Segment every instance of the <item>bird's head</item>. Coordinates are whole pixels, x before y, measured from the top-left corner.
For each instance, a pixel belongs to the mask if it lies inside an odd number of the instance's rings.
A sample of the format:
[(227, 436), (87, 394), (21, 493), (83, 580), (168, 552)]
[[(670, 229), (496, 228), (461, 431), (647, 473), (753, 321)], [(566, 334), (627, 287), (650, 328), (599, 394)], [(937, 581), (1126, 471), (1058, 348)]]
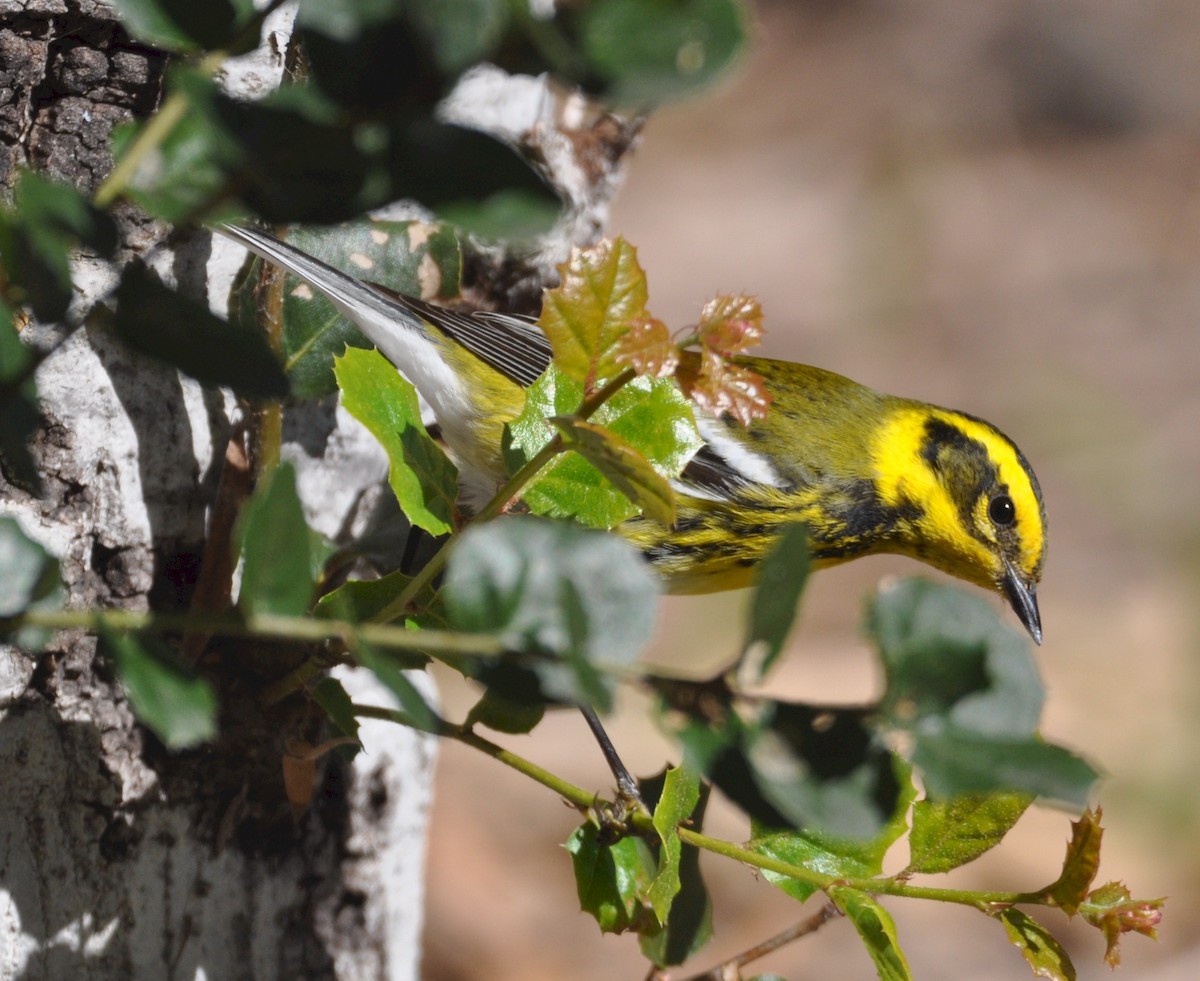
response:
[(881, 495), (887, 504), (903, 506), (909, 514), (904, 550), (951, 574), (1002, 593), (1036, 642), (1040, 644), (1042, 635), (1036, 593), (1046, 550), (1046, 525), (1043, 501), (1036, 477), (1016, 445), (989, 423), (957, 412), (912, 404), (893, 415), (875, 445)]

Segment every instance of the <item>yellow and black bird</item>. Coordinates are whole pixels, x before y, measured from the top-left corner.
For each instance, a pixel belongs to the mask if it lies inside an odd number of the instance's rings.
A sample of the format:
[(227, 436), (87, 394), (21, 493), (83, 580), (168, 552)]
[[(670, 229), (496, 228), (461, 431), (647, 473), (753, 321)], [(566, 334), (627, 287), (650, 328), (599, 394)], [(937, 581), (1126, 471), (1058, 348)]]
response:
[[(1046, 549), (1045, 511), (1036, 476), (1015, 444), (991, 424), (967, 414), (877, 392), (828, 370), (777, 360), (745, 356), (737, 361), (762, 376), (773, 401), (768, 415), (748, 426), (697, 411), (697, 425), (705, 442), (675, 482), (678, 521), (671, 529), (645, 518), (633, 518), (616, 529), (646, 554), (674, 592), (700, 593), (749, 585), (755, 567), (786, 523), (805, 522), (815, 567), (878, 553), (905, 554), (965, 580), (1002, 593), (1037, 643), (1042, 635), (1036, 592)], [(500, 454), (502, 426), (524, 406), (524, 391), (551, 363), (550, 344), (530, 318), (489, 312), (459, 313), (356, 279), (263, 232), (245, 227), (223, 226), (221, 232), (321, 291), (414, 385), (434, 411), (446, 443), (464, 466), (500, 481), (506, 475)]]

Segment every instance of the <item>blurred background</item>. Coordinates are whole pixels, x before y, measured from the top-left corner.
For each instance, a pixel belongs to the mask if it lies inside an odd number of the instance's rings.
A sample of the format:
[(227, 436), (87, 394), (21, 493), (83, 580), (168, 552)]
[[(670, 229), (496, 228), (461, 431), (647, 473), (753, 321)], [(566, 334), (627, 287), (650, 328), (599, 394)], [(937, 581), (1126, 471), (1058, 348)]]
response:
[[(1038, 471), (1048, 507), (1051, 547), (1040, 597), (1046, 640), (1037, 653), (1048, 689), (1044, 732), (1088, 757), (1108, 774), (1098, 794), (1107, 829), (1099, 880), (1124, 879), (1137, 898), (1170, 897), (1158, 944), (1134, 935), (1123, 942), (1120, 978), (1165, 980), (1200, 977), (1200, 959), (1187, 950), (1200, 934), (1200, 611), (1200, 56), (1200, 4), (1178, 0), (1043, 2), (1039, 0), (759, 0), (751, 52), (718, 92), (652, 115), (610, 225), (638, 246), (655, 314), (677, 328), (693, 320), (703, 300), (718, 292), (754, 292), (768, 315), (765, 354), (822, 365), (886, 391), (960, 408), (990, 419), (1017, 441)], [(423, 975), (430, 981), (642, 978), (648, 969), (634, 937), (603, 937), (579, 908), (564, 842), (578, 816), (532, 782), (459, 746), (442, 745), (433, 817)], [(795, 699), (862, 702), (878, 694), (880, 678), (859, 629), (863, 600), (885, 575), (933, 572), (901, 560), (874, 558), (818, 574), (806, 593), (801, 622), (773, 687)], [(1029, 970), (998, 924), (970, 909), (888, 900), (916, 978), (1029, 978)], [(759, 941), (815, 911), (818, 899), (801, 908), (741, 866), (706, 855), (703, 866), (714, 899), (715, 939), (680, 978)], [(668, 600), (649, 660), (712, 669), (730, 659), (740, 635), (743, 593)], [(1056, 876), (1071, 815), (1035, 807), (996, 852), (937, 883), (1008, 889), (1037, 888)], [(840, 921), (754, 965), (792, 980), (875, 978), (851, 925)], [(562, 711), (510, 747), (576, 783), (607, 793), (612, 782), (578, 715)], [(609, 731), (633, 770), (648, 773), (673, 757), (672, 747), (647, 723), (637, 693), (625, 693)], [(1101, 935), (1050, 911), (1036, 913), (1068, 947), (1082, 979), (1109, 978)], [(741, 841), (748, 833), (738, 816), (718, 802), (710, 808), (712, 833)], [(446, 711), (458, 718), (475, 694), (443, 674)]]

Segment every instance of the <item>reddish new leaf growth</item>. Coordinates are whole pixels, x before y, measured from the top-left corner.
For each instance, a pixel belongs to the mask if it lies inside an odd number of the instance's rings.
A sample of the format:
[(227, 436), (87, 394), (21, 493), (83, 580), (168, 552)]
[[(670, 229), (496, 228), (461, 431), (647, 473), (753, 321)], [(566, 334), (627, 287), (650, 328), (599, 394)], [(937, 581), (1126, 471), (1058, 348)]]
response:
[(1093, 812), (1089, 807), (1077, 822), (1072, 822), (1072, 837), (1069, 843), (1060, 878), (1046, 890), (1049, 897), (1069, 916), (1074, 915), (1085, 898), (1098, 870), (1103, 829), (1100, 824), (1102, 812), (1099, 808)]
[(1103, 932), (1107, 945), (1105, 960), (1113, 969), (1120, 964), (1119, 942), (1122, 933), (1135, 932), (1157, 940), (1157, 928), (1162, 918), (1165, 899), (1135, 900), (1122, 882), (1110, 882), (1091, 893), (1080, 907), (1085, 920)]
[(697, 336), (702, 347), (725, 357), (742, 353), (761, 342), (764, 333), (762, 308), (754, 297), (739, 294), (734, 296), (719, 296), (706, 303), (702, 311), (697, 329)]
[(771, 401), (762, 378), (754, 371), (729, 362), (723, 357), (709, 349), (703, 349), (697, 362), (692, 360), (681, 365), (676, 375), (682, 391), (702, 409), (718, 416), (727, 413), (747, 427), (754, 419), (765, 417)]
[(647, 314), (633, 319), (615, 346), (614, 359), (617, 363), (631, 367), (639, 375), (653, 377), (665, 377), (674, 373), (678, 367), (680, 356), (679, 347), (673, 342), (669, 329), (665, 323)]

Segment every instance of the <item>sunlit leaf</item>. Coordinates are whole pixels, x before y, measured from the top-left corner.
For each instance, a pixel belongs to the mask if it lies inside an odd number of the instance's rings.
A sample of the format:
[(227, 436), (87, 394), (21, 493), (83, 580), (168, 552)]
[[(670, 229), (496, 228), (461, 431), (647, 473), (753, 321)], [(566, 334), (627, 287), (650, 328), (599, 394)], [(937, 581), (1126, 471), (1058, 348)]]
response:
[(457, 490), (457, 470), (428, 434), (421, 420), (419, 405), (415, 390), (379, 352), (349, 348), (335, 363), (335, 371), (342, 394), (342, 405), (367, 427), (385, 449), (389, 460), (389, 483), (403, 511), (412, 523), (437, 536), (452, 531)]
[(948, 800), (921, 800), (913, 807), (912, 830), (909, 840), (911, 855), (908, 871), (929, 874), (946, 872), (970, 862), (999, 844), (1034, 799), (1029, 794), (996, 793), (956, 797)]
[(760, 343), (765, 333), (761, 306), (754, 297), (739, 294), (719, 296), (705, 304), (701, 313), (696, 333), (702, 346), (724, 357), (743, 353)]
[(1134, 932), (1157, 940), (1157, 929), (1162, 919), (1165, 899), (1135, 900), (1122, 882), (1110, 882), (1093, 891), (1079, 907), (1079, 911), (1087, 922), (1101, 930), (1107, 942), (1105, 960), (1112, 969), (1120, 964), (1119, 942), (1123, 933)]
[(1019, 949), (1036, 976), (1057, 981), (1076, 981), (1076, 971), (1066, 951), (1047, 929), (1017, 908), (1008, 908), (996, 914), (1003, 924), (1010, 942)]
[(1103, 829), (1100, 823), (1101, 810), (1086, 809), (1078, 821), (1072, 821), (1072, 837), (1068, 844), (1061, 873), (1058, 879), (1042, 892), (1053, 900), (1069, 916), (1073, 916), (1085, 899), (1099, 869)]
[(881, 981), (909, 981), (911, 974), (907, 961), (899, 945), (894, 921), (885, 908), (869, 894), (845, 887), (837, 886), (827, 891), (832, 900), (854, 925), (874, 964)]
[(681, 390), (701, 409), (715, 416), (728, 415), (748, 427), (753, 420), (766, 418), (772, 400), (762, 377), (751, 369), (737, 364), (709, 350), (703, 350), (698, 356), (694, 354), (682, 360), (676, 375)]
[(673, 342), (669, 329), (665, 323), (651, 316), (632, 318), (625, 333), (617, 341), (614, 356), (616, 362), (633, 368), (638, 374), (653, 377), (664, 377), (672, 374), (678, 365), (680, 354), (678, 346)]
[(621, 933), (629, 930), (652, 931), (658, 929), (654, 916), (645, 903), (644, 898), (655, 873), (656, 863), (648, 845), (639, 837), (627, 836), (611, 844), (600, 842), (595, 826), (585, 823), (574, 831), (565, 846), (572, 859), (581, 910), (593, 916), (603, 933)]

